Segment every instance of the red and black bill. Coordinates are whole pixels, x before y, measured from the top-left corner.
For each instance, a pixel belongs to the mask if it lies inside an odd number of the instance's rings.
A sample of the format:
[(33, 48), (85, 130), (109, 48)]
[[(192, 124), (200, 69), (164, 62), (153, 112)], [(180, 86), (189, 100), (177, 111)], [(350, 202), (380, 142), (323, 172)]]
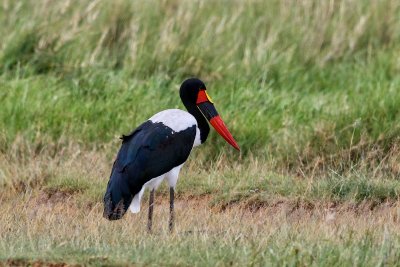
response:
[(232, 146), (236, 149), (240, 151), (240, 149), (237, 143), (216, 110), (211, 99), (208, 95), (205, 90), (200, 90), (198, 94), (197, 102), (196, 103), (201, 112), (220, 135)]

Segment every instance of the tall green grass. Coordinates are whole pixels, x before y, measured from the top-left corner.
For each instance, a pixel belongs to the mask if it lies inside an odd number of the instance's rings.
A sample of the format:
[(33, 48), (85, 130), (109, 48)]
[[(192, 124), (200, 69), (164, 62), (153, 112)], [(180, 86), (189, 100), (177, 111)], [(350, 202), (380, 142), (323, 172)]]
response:
[[(0, 0), (0, 214), (0, 264), (40, 265), (36, 260), (95, 265), (130, 264), (210, 265), (341, 266), (373, 266), (396, 265), (399, 258), (398, 200), (400, 193), (400, 30), (400, 2), (396, 0), (255, 0), (243, 1), (181, 0), (161, 1), (115, 0), (18, 1)], [(182, 172), (178, 187), (177, 233), (169, 236), (161, 225), (162, 220), (156, 220), (156, 235), (144, 235), (146, 213), (111, 223), (101, 220), (101, 201), (121, 134), (127, 133), (156, 112), (169, 108), (183, 108), (178, 92), (180, 82), (193, 75), (204, 80), (219, 112), (242, 148), (239, 155), (213, 131), (205, 145), (195, 150)], [(167, 191), (161, 187), (156, 200), (163, 202)], [(167, 218), (167, 209), (160, 208), (156, 217)]]
[[(225, 1), (115, 1), (111, 3), (99, 0), (54, 2), (42, 1), (4, 1), (0, 15), (2, 41), (0, 47), (0, 126), (2, 137), (0, 147), (5, 152), (18, 134), (32, 141), (43, 135), (55, 141), (64, 138), (90, 146), (97, 146), (109, 142), (120, 134), (125, 133), (156, 112), (168, 108), (183, 107), (178, 96), (179, 85), (186, 77), (197, 76), (205, 80), (220, 112), (246, 154), (250, 152), (260, 155), (267, 153), (280, 160), (285, 167), (312, 166), (319, 161), (336, 169), (352, 167), (345, 162), (358, 162), (364, 159), (380, 161), (399, 144), (399, 125), (400, 80), (397, 74), (400, 68), (398, 60), (400, 35), (399, 5), (396, 0), (373, 1), (237, 1), (233, 3)], [(227, 148), (213, 134), (211, 142), (218, 142), (219, 149), (207, 149), (204, 153), (214, 157)]]

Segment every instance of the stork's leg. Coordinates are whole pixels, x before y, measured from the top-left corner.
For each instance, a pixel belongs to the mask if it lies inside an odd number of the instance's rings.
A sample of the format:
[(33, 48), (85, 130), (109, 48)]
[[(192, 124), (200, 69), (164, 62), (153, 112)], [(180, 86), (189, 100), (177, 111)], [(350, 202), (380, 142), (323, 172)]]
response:
[(174, 188), (172, 187), (170, 187), (170, 212), (169, 227), (169, 231), (172, 232), (174, 227)]
[(154, 199), (154, 194), (155, 190), (153, 188), (150, 192), (149, 203), (148, 220), (147, 228), (150, 233), (152, 229), (152, 219), (153, 215)]

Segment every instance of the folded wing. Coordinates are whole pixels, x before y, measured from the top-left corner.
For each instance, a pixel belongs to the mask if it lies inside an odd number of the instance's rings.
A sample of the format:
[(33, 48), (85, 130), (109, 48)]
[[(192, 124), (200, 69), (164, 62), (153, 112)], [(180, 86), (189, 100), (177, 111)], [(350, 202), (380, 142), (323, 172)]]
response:
[(169, 171), (173, 168), (182, 164), (186, 161), (192, 149), (196, 133), (196, 124), (181, 131), (177, 132), (168, 127), (161, 122), (154, 123), (148, 120), (127, 136), (122, 136), (122, 144), (114, 163), (110, 178), (104, 198), (104, 212), (103, 216), (111, 220), (120, 219), (125, 213), (131, 202), (134, 195), (138, 193), (146, 182)]

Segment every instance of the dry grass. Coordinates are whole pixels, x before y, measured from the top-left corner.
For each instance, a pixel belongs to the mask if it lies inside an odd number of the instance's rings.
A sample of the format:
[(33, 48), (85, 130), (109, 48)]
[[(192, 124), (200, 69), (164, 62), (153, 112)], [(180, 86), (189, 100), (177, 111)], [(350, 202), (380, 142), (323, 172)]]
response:
[(242, 207), (236, 206), (221, 212), (209, 207), (208, 202), (199, 198), (193, 199), (179, 198), (176, 205), (177, 221), (175, 233), (169, 235), (167, 228), (168, 211), (166, 200), (156, 203), (154, 233), (150, 235), (146, 233), (146, 210), (136, 215), (129, 214), (122, 220), (110, 223), (101, 217), (102, 208), (100, 202), (89, 208), (80, 205), (75, 196), (43, 201), (41, 195), (33, 194), (14, 195), (1, 206), (0, 231), (0, 258), (31, 259), (54, 262), (83, 263), (96, 265), (133, 263), (140, 265), (154, 264), (179, 265), (230, 265), (239, 266), (255, 264), (282, 265), (288, 264), (305, 265), (316, 263), (320, 266), (364, 264), (371, 266), (378, 264), (396, 264), (399, 255), (396, 251), (400, 245), (397, 235), (399, 228), (400, 202), (373, 211), (369, 210), (357, 212), (345, 205), (333, 207), (321, 205), (314, 208), (300, 207), (294, 208), (282, 202), (278, 206), (252, 211)]
[(102, 184), (106, 181), (112, 160), (106, 158), (105, 154), (95, 150), (82, 150), (80, 145), (61, 141), (55, 144), (43, 138), (41, 142), (30, 144), (21, 137), (17, 137), (10, 150), (6, 154), (0, 153), (0, 185), (14, 192), (15, 194), (29, 192), (35, 189), (51, 188), (55, 188), (73, 193), (88, 189), (89, 191), (99, 189), (95, 186)]
[[(1, 0), (0, 5), (0, 181), (0, 264), (34, 265), (60, 263), (91, 265), (187, 265), (364, 266), (398, 265), (399, 260), (400, 134), (399, 92), (400, 4), (399, 0), (336, 0), (322, 1), (304, 0), (194, 1), (186, 0), (156, 1), (116, 0), (19, 1)], [(166, 189), (161, 187), (157, 194), (155, 234), (149, 236), (145, 231), (146, 212), (111, 223), (101, 218), (102, 198), (118, 144), (117, 135), (127, 132), (159, 110), (181, 105), (177, 92), (179, 83), (188, 76), (198, 76), (205, 80), (218, 108), (242, 147), (242, 155), (224, 149), (226, 144), (212, 133), (206, 145), (195, 151), (184, 168), (178, 186), (177, 223), (176, 233), (169, 235), (166, 229)]]
[[(268, 202), (276, 197), (287, 197), (313, 201), (317, 200), (338, 201), (350, 200), (358, 203), (364, 200), (381, 203), (387, 200), (395, 201), (400, 194), (400, 182), (398, 182), (398, 149), (396, 145), (386, 155), (381, 151), (369, 151), (373, 156), (363, 158), (353, 165), (352, 149), (341, 151), (340, 158), (334, 158), (333, 163), (320, 157), (318, 162), (307, 165), (300, 164), (294, 169), (282, 164), (271, 155), (257, 156), (250, 154), (245, 156), (233, 157), (224, 153), (210, 161), (200, 149), (195, 149), (182, 171), (179, 186), (182, 195), (195, 196), (213, 194), (212, 202), (217, 205), (224, 205), (228, 203), (246, 200), (258, 205)], [(84, 145), (61, 140), (55, 143), (45, 138), (38, 138), (39, 141), (33, 144), (21, 137), (17, 137), (8, 150), (0, 154), (0, 185), (6, 190), (15, 194), (35, 192), (35, 190), (43, 190), (49, 193), (60, 191), (69, 194), (76, 194), (81, 195), (82, 200), (92, 204), (101, 201), (115, 155), (119, 146), (117, 138), (113, 143), (105, 144), (100, 147), (89, 148)], [(165, 188), (161, 188), (161, 194), (166, 193)]]
[(101, 265), (106, 264), (171, 265), (266, 265), (306, 265), (313, 264), (329, 266), (333, 264), (351, 265), (357, 262), (362, 265), (388, 264), (397, 262), (400, 243), (398, 238), (400, 207), (398, 200), (400, 184), (381, 178), (340, 177), (331, 181), (321, 177), (296, 177), (272, 172), (268, 169), (275, 164), (253, 156), (233, 163), (223, 155), (211, 165), (206, 162), (190, 161), (185, 167), (178, 185), (178, 198), (176, 206), (177, 221), (176, 230), (171, 236), (167, 231), (168, 210), (166, 189), (162, 188), (157, 192), (154, 234), (146, 234), (146, 203), (142, 203), (142, 212), (137, 215), (127, 214), (122, 221), (110, 222), (102, 218), (102, 198), (113, 159), (108, 155), (114, 143), (98, 149), (86, 150), (77, 144), (28, 144), (19, 138), (8, 153), (1, 155), (2, 182), (4, 186), (0, 195), (0, 259), (6, 264), (51, 264), (55, 263)]

